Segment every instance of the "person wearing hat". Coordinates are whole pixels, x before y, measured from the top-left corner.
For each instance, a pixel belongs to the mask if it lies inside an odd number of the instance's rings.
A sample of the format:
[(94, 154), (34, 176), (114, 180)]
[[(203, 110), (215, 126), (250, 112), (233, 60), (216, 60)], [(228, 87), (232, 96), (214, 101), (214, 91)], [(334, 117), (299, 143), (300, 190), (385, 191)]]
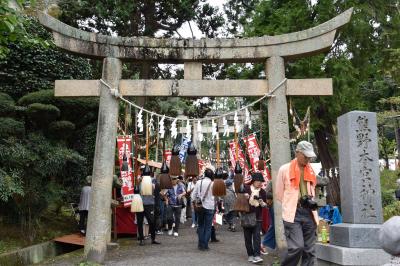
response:
[(251, 174), (250, 185), (245, 185), (244, 188), (245, 195), (249, 200), (249, 213), (256, 212), (256, 225), (253, 227), (243, 227), (244, 236), (246, 249), (248, 257), (248, 262), (259, 263), (264, 260), (260, 257), (261, 237), (262, 212), (262, 208), (267, 206), (266, 202), (267, 198), (266, 195), (266, 191), (262, 189), (262, 185), (264, 181), (264, 178), (262, 174), (258, 172)]
[(210, 240), (211, 236), (211, 231), (215, 208), (215, 200), (212, 194), (212, 190), (214, 175), (214, 171), (212, 165), (207, 165), (204, 174), (204, 178), (198, 181), (197, 182), (191, 195), (191, 199), (194, 204), (198, 199), (201, 200), (202, 206), (202, 210), (196, 213), (198, 224), (197, 232), (198, 236), (198, 249), (204, 251), (209, 250), (208, 244)]
[(390, 254), (394, 256), (390, 263), (383, 265), (386, 266), (399, 265), (400, 259), (400, 216), (393, 216), (384, 223), (380, 229), (379, 238), (380, 243), (383, 250)]
[(312, 200), (315, 195), (316, 176), (310, 164), (310, 160), (316, 156), (312, 144), (306, 141), (302, 141), (297, 144), (295, 159), (288, 163), (281, 166), (277, 175), (275, 188), (277, 201), (282, 204), (282, 216), (288, 248), (280, 265), (297, 265), (301, 259), (303, 265), (315, 265), (315, 254), (316, 232), (318, 221), (319, 221), (316, 209), (316, 203)]

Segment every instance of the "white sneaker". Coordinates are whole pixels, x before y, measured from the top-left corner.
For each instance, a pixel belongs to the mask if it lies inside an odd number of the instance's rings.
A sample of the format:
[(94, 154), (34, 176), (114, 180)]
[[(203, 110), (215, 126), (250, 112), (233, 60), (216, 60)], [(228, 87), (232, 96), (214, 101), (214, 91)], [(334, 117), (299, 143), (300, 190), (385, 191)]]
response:
[(168, 230), (168, 235), (170, 235), (170, 237), (173, 233), (173, 230), (171, 229), (172, 230)]
[(252, 262), (254, 263), (258, 263), (263, 262), (263, 259), (259, 256), (255, 256)]
[(248, 259), (249, 262), (253, 262), (254, 261), (254, 257), (253, 256), (249, 256)]
[(260, 248), (260, 253), (263, 255), (268, 255), (267, 249), (263, 247)]
[(176, 232), (175, 232), (172, 234), (176, 237), (178, 237), (178, 233)]
[(190, 227), (195, 228), (196, 226), (196, 224), (192, 224), (192, 226)]

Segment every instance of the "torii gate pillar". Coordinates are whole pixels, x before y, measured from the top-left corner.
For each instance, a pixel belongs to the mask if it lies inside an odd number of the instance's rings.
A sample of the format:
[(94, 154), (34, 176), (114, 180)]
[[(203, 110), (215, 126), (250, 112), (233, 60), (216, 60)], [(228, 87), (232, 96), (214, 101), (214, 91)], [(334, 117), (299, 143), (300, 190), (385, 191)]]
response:
[[(271, 170), (273, 186), (273, 198), (277, 200), (275, 188), (277, 173), (281, 165), (285, 164), (291, 160), (288, 118), (286, 92), (286, 83), (284, 83), (274, 93), (275, 97), (268, 98), (268, 127), (275, 130), (268, 130), (269, 134), (271, 157)], [(266, 65), (266, 75), (271, 88), (274, 88), (280, 84), (285, 78), (285, 73), (284, 58), (277, 56), (267, 58)], [(286, 240), (281, 236), (284, 236), (284, 228), (282, 219), (275, 219), (275, 232), (277, 245), (282, 251), (286, 246)], [(274, 199), (274, 217), (281, 217), (281, 203)]]
[[(92, 191), (90, 205), (90, 210), (88, 214), (88, 220), (86, 238), (84, 253), (89, 261), (103, 262), (106, 254), (107, 246), (111, 239), (111, 207), (112, 190), (110, 189), (112, 186), (115, 156), (115, 140), (117, 136), (117, 131), (119, 100), (113, 96), (105, 85), (101, 84), (100, 89), (100, 98), (98, 120), (93, 170)], [(112, 87), (117, 89), (121, 78), (122, 66), (121, 59), (108, 57), (103, 60), (103, 67), (102, 78)]]

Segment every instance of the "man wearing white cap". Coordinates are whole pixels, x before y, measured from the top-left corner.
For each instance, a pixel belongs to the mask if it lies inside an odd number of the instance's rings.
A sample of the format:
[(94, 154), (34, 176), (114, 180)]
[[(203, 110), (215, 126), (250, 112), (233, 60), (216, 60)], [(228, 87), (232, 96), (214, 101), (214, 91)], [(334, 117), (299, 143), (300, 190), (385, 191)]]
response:
[(311, 158), (316, 157), (312, 144), (306, 141), (302, 141), (297, 144), (296, 151), (296, 158), (279, 168), (275, 186), (277, 199), (282, 205), (282, 216), (288, 248), (288, 249), (282, 261), (281, 265), (285, 266), (298, 265), (301, 258), (301, 265), (315, 265), (315, 252), (316, 232), (318, 221), (318, 215), (316, 211), (317, 205), (313, 200), (315, 194), (316, 176), (310, 164)]

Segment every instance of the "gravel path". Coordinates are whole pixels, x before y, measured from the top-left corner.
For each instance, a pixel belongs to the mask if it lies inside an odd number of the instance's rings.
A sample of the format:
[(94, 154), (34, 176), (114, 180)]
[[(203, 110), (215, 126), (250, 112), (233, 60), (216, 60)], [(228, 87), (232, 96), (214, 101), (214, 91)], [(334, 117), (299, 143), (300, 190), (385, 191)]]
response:
[[(197, 249), (197, 236), (195, 230), (190, 227), (190, 221), (183, 225), (181, 225), (179, 237), (173, 237), (165, 234), (157, 236), (157, 240), (161, 242), (161, 245), (151, 245), (150, 240), (146, 240), (146, 246), (139, 246), (136, 240), (132, 238), (121, 238), (117, 240), (120, 246), (117, 250), (109, 251), (105, 261), (105, 265), (116, 265), (120, 266), (137, 265), (147, 265), (151, 266), (166, 265), (172, 266), (177, 265), (188, 265), (192, 266), (199, 265), (253, 265), (247, 261), (247, 256), (244, 244), (243, 232), (239, 226), (238, 232), (233, 232), (227, 231), (227, 225), (217, 227), (217, 238), (221, 241), (217, 243), (209, 243), (210, 251), (201, 251)], [(83, 257), (83, 250), (79, 250), (74, 252), (62, 255), (41, 264), (43, 265), (78, 265)], [(256, 265), (271, 265), (279, 260), (274, 253), (263, 256), (265, 262)]]

